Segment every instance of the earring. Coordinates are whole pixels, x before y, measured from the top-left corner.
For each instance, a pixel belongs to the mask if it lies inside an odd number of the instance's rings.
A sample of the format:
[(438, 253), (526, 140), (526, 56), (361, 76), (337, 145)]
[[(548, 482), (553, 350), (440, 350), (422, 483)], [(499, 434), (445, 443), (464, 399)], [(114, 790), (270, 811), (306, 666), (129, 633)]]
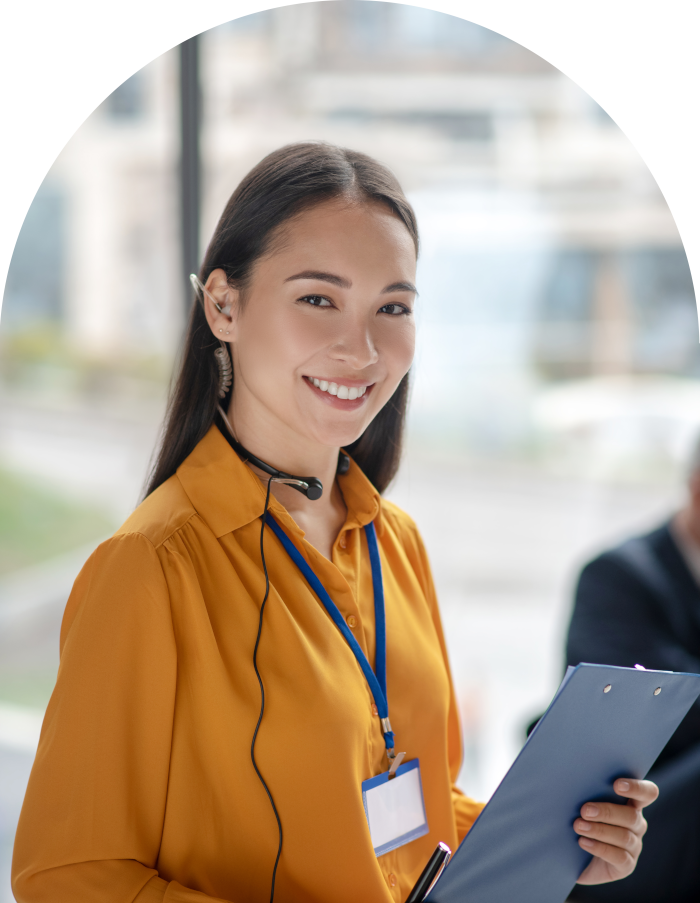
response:
[(214, 353), (219, 373), (218, 394), (218, 398), (224, 398), (232, 385), (232, 367), (230, 355), (227, 349), (223, 347), (218, 347)]

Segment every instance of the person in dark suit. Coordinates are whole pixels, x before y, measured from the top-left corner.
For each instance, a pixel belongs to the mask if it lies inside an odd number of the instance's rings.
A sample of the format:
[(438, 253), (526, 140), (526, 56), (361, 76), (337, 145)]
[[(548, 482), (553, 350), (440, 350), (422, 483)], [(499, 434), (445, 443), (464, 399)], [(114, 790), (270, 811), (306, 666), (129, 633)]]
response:
[[(651, 533), (630, 539), (586, 564), (578, 581), (566, 648), (567, 664), (586, 662), (632, 667), (637, 664), (653, 669), (700, 673), (700, 449), (698, 445), (688, 483), (688, 499), (683, 509)], [(645, 812), (649, 827), (644, 842), (645, 851), (633, 875), (613, 885), (577, 887), (570, 899), (582, 903), (694, 903), (700, 902), (700, 702), (696, 702), (657, 760), (648, 777), (660, 787), (659, 800)]]

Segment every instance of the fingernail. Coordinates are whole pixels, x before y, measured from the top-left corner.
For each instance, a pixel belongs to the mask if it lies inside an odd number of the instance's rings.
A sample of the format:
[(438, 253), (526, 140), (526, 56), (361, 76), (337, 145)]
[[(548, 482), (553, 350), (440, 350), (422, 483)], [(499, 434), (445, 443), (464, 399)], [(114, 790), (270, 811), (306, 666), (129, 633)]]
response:
[(619, 790), (624, 791), (628, 791), (630, 788), (630, 783), (627, 781), (620, 781), (619, 780), (618, 785)]
[(584, 813), (583, 813), (585, 817), (596, 817), (599, 815), (600, 811), (598, 807), (594, 805), (589, 805), (584, 806)]
[(588, 838), (580, 838), (579, 840), (579, 844), (583, 847), (588, 848), (592, 848), (594, 844), (593, 840), (592, 840)]
[(593, 825), (581, 819), (576, 822), (576, 829), (580, 831), (590, 831)]

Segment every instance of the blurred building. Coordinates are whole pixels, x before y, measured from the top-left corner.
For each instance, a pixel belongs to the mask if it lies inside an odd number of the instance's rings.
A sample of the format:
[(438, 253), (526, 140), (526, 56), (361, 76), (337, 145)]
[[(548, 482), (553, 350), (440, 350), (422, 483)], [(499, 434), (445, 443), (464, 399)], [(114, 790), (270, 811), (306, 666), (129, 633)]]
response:
[[(268, 151), (290, 141), (319, 138), (364, 150), (390, 164), (423, 212), (426, 251), (441, 243), (453, 246), (427, 255), (423, 293), (428, 320), (454, 327), (457, 307), (465, 324), (481, 328), (480, 348), (488, 331), (521, 322), (517, 364), (546, 379), (632, 372), (695, 373), (698, 366), (696, 316), (690, 274), (675, 226), (653, 178), (619, 129), (586, 94), (537, 55), (493, 32), (457, 18), (411, 6), (355, 0), (293, 5), (242, 18), (202, 36), (203, 143), (205, 183), (202, 235), (208, 237), (229, 194), (242, 175)], [(59, 320), (69, 340), (87, 353), (172, 352), (180, 335), (182, 299), (177, 266), (177, 56), (171, 51), (128, 80), (91, 115), (61, 154), (37, 196), (21, 234), (10, 272), (3, 316), (6, 330), (46, 318)], [(467, 278), (459, 297), (440, 298), (438, 269)], [(494, 254), (514, 278), (506, 284), (493, 275)]]

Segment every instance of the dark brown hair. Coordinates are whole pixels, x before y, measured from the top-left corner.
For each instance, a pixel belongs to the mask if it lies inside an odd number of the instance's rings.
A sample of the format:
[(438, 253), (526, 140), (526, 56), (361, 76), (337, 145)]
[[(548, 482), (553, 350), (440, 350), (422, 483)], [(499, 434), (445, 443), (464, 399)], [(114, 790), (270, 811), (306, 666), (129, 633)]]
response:
[[(405, 224), (418, 250), (418, 235), (415, 215), (397, 180), (387, 168), (365, 154), (323, 143), (308, 142), (286, 146), (270, 154), (251, 170), (234, 191), (220, 219), (206, 253), (199, 275), (204, 284), (214, 269), (224, 269), (231, 286), (244, 291), (256, 261), (267, 252), (280, 227), (292, 217), (314, 205), (339, 197), (383, 203)], [(147, 488), (148, 495), (170, 477), (219, 418), (217, 411), (219, 372), (214, 354), (219, 343), (212, 333), (200, 304), (195, 300), (192, 307), (178, 374), (170, 398), (159, 449)], [(378, 490), (383, 491), (394, 477), (399, 464), (408, 393), (407, 373), (392, 396), (363, 433), (347, 450)], [(221, 404), (226, 410), (233, 386)]]

